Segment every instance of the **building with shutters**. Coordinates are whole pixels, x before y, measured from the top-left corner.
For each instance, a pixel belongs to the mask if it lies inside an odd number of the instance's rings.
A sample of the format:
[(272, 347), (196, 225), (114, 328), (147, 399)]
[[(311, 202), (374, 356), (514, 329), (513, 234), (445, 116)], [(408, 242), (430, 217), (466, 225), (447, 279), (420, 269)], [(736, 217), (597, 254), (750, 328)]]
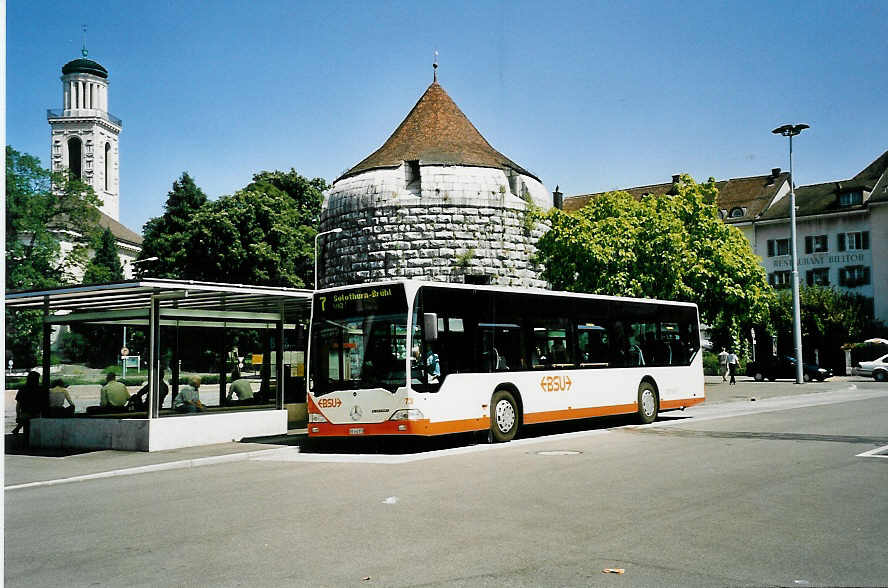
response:
[[(834, 287), (873, 299), (875, 317), (888, 324), (888, 150), (850, 179), (796, 187), (797, 227), (800, 284)], [(776, 167), (769, 175), (732, 179), (718, 182), (718, 207), (725, 222), (738, 228), (750, 242), (767, 273), (769, 283), (776, 288), (791, 287), (790, 198), (789, 175)], [(630, 188), (625, 190), (637, 197), (647, 194), (669, 194), (678, 178), (677, 174), (670, 183)], [(588, 194), (565, 198), (564, 210), (577, 210), (599, 194)]]

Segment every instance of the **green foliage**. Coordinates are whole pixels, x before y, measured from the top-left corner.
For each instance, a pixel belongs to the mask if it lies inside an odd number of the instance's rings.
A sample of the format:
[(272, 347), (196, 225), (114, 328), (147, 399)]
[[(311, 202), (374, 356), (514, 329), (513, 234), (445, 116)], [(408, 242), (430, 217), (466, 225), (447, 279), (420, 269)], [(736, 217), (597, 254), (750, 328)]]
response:
[(269, 184), (261, 184), (220, 199), (205, 206), (195, 215), (192, 229), (185, 244), (190, 253), (184, 274), (191, 279), (274, 286), (301, 287), (311, 281), (315, 227), (301, 224), (301, 211), (294, 206), (287, 194)]
[(124, 279), (124, 273), (119, 257), (115, 237), (109, 228), (105, 228), (101, 233), (95, 244), (95, 254), (86, 267), (83, 280), (83, 284), (93, 284), (120, 281)]
[(84, 361), (87, 356), (88, 346), (87, 339), (82, 334), (67, 330), (63, 330), (60, 334), (57, 342), (60, 358), (63, 362), (74, 363), (79, 363)]
[(143, 247), (139, 256), (140, 260), (157, 257), (157, 260), (137, 265), (135, 270), (139, 276), (148, 275), (155, 277), (179, 279), (195, 278), (184, 274), (191, 254), (185, 246), (193, 226), (195, 215), (208, 201), (206, 196), (187, 172), (183, 172), (180, 178), (174, 182), (167, 198), (162, 216), (152, 218), (145, 224), (143, 234)]
[[(52, 172), (41, 168), (36, 157), (19, 153), (7, 145), (6, 159), (6, 289), (29, 289), (49, 287), (72, 282), (73, 271), (85, 261), (88, 249), (96, 233), (99, 214), (97, 209), (102, 203), (88, 184), (66, 173)], [(64, 256), (60, 254), (60, 234), (65, 231), (65, 239), (73, 244), (73, 250)]]
[[(886, 326), (874, 318), (873, 299), (827, 287), (814, 286), (804, 287), (800, 287), (800, 308), (803, 351), (806, 361), (813, 362), (815, 348), (820, 351), (820, 364), (829, 367), (839, 367), (844, 365), (844, 354), (841, 348), (845, 344), (859, 342), (872, 337), (885, 337)], [(792, 329), (792, 290), (780, 290), (770, 311), (771, 324), (777, 335), (778, 353), (795, 356)]]
[(710, 375), (712, 376), (720, 374), (719, 369), (719, 362), (717, 354), (707, 351), (703, 351), (703, 365), (704, 375)]
[(253, 180), (245, 189), (212, 203), (185, 172), (170, 191), (163, 216), (151, 219), (145, 226), (145, 238), (140, 259), (158, 256), (159, 260), (142, 264), (139, 271), (150, 276), (250, 284), (299, 287), (312, 283), (314, 244), (326, 182), (319, 178), (308, 180), (292, 169), (288, 172), (264, 171), (254, 175)]
[(696, 302), (700, 308), (701, 321), (728, 333), (735, 342), (742, 341), (741, 332), (748, 332), (748, 326), (766, 321), (773, 291), (767, 283), (765, 272), (742, 233), (721, 221), (715, 202), (717, 194), (714, 179), (700, 185), (687, 175), (682, 175), (672, 194), (644, 196), (638, 201), (626, 192), (611, 192), (594, 199), (583, 209), (570, 213), (552, 209), (546, 216), (552, 227), (538, 242), (539, 259), (545, 266), (543, 276), (558, 290)]
[(475, 248), (469, 248), (462, 253), (455, 256), (454, 266), (460, 268), (464, 269), (469, 267), (471, 261), (474, 257), (476, 252)]
[[(49, 288), (73, 282), (74, 273), (86, 260), (88, 249), (96, 233), (101, 202), (89, 185), (67, 173), (49, 171), (41, 167), (35, 157), (20, 153), (7, 145), (6, 152), (6, 290)], [(39, 311), (6, 311), (6, 346), (13, 354), (15, 364), (24, 367), (35, 366), (42, 339), (42, 329)], [(72, 244), (72, 250), (62, 256), (60, 238), (63, 234), (66, 241)]]

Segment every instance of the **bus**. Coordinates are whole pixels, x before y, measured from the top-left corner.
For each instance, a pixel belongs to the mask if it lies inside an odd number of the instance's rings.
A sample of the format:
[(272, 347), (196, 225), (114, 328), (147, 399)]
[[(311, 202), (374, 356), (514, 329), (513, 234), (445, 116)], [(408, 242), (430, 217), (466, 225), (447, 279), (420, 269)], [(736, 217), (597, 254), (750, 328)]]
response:
[(490, 442), (511, 441), (523, 425), (622, 414), (636, 414), (640, 423), (652, 423), (661, 411), (680, 409), (703, 402), (704, 390), (697, 305), (689, 303), (490, 286), (437, 283), (406, 280), (318, 290), (314, 295), (309, 339), (308, 426), (310, 437), (353, 437), (383, 435), (429, 436), (487, 430)]

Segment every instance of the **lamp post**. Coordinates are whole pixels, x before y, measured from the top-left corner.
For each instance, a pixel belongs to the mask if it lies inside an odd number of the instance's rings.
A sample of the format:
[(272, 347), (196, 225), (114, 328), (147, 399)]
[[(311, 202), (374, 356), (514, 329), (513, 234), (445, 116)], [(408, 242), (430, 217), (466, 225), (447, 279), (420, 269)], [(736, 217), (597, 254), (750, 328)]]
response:
[(317, 233), (315, 237), (314, 281), (314, 289), (317, 290), (318, 288), (318, 241), (319, 237), (323, 235), (339, 233), (343, 231), (342, 227), (338, 227), (331, 230)]
[(791, 197), (790, 202), (792, 273), (793, 323), (793, 333), (796, 361), (796, 384), (802, 384), (804, 380), (803, 375), (802, 341), (801, 330), (799, 284), (796, 226), (796, 205), (792, 164), (792, 138), (808, 128), (807, 124), (787, 124), (773, 130), (772, 133), (781, 135), (789, 138), (789, 173)]

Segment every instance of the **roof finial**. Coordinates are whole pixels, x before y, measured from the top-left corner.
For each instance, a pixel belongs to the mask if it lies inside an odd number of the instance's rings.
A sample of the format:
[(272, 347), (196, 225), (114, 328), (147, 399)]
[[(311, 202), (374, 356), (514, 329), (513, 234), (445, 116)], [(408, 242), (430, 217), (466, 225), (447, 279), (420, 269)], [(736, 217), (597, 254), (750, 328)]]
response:
[(435, 59), (433, 65), (433, 83), (437, 83), (437, 79), (438, 57), (438, 51), (437, 48), (434, 52)]
[(82, 28), (82, 48), (81, 52), (83, 57), (86, 58), (88, 54), (85, 43), (85, 36), (87, 29), (87, 25), (83, 23)]

